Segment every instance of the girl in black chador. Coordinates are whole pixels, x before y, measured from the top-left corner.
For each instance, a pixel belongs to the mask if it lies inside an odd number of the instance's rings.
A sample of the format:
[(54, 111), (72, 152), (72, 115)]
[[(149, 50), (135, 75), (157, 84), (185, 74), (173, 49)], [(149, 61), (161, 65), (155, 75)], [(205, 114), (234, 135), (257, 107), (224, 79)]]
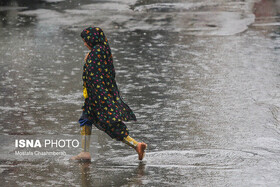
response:
[(125, 121), (137, 120), (133, 112), (126, 103), (125, 104), (120, 95), (115, 79), (115, 70), (113, 64), (113, 60), (109, 44), (102, 29), (97, 27), (88, 27), (81, 32), (81, 36), (84, 42), (84, 44), (90, 51), (85, 58), (85, 63), (83, 69), (83, 93), (85, 100), (83, 107), (82, 106), (83, 112), (79, 120), (81, 131), (83, 152), (71, 158), (73, 160), (90, 160), (91, 158), (89, 151), (90, 139), (92, 124), (109, 135), (113, 139), (123, 142), (135, 149), (138, 154), (139, 160), (142, 160), (145, 154), (145, 149), (147, 148), (147, 144), (138, 142), (129, 136), (129, 132), (124, 122)]

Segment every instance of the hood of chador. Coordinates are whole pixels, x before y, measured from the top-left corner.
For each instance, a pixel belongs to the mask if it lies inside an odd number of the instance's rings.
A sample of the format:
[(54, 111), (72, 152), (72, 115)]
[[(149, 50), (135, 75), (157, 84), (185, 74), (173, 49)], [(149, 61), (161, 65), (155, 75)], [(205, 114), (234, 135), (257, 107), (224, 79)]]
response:
[(88, 27), (81, 32), (81, 36), (86, 43), (91, 47), (92, 47), (98, 44), (104, 45), (109, 47), (107, 39), (102, 29), (98, 27)]

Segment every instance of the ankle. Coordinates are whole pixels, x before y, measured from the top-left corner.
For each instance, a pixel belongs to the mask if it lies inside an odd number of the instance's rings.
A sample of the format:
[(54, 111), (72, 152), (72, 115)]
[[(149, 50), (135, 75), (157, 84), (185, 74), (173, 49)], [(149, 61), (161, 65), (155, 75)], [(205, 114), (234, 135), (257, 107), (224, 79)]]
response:
[(79, 154), (90, 154), (90, 152), (87, 152), (83, 151)]

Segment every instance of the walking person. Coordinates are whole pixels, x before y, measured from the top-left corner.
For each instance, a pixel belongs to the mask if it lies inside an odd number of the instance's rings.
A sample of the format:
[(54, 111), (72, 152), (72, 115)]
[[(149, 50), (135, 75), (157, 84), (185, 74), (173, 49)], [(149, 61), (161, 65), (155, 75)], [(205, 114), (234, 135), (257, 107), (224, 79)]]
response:
[(90, 51), (85, 58), (85, 63), (83, 69), (83, 93), (85, 100), (82, 108), (83, 110), (82, 114), (79, 120), (82, 139), (82, 145), (83, 151), (76, 156), (71, 157), (71, 160), (91, 160), (91, 156), (89, 151), (90, 143), (90, 137), (93, 125), (106, 133), (113, 139), (124, 142), (126, 144), (135, 149), (138, 154), (138, 160), (143, 160), (147, 146), (144, 142), (138, 142), (129, 136), (129, 131), (124, 122), (133, 120), (136, 121), (136, 116), (127, 104), (123, 100), (120, 94), (115, 78), (115, 72), (111, 50), (108, 42), (102, 29), (97, 27), (88, 27), (81, 32), (81, 36), (84, 42), (84, 44)]

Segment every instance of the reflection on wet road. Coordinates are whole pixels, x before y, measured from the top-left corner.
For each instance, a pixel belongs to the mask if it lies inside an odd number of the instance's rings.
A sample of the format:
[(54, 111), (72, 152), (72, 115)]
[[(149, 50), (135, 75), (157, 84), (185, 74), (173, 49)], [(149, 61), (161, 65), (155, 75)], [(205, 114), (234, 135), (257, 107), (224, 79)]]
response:
[(79, 36), (81, 29), (90, 25), (98, 25), (105, 31), (112, 49), (119, 87), (125, 100), (135, 112), (138, 119), (137, 123), (127, 123), (131, 134), (137, 139), (147, 142), (148, 150), (144, 162), (138, 162), (133, 150), (118, 142), (112, 140), (96, 129), (92, 130), (97, 138), (92, 141), (93, 162), (82, 164), (67, 162), (68, 157), (51, 160), (42, 158), (31, 160), (16, 160), (9, 157), (1, 146), (1, 168), (0, 181), (5, 184), (29, 186), (46, 185), (65, 186), (136, 186), (140, 185), (153, 186), (165, 185), (170, 186), (278, 186), (280, 182), (280, 129), (280, 60), (280, 21), (280, 3), (276, 0), (246, 1), (225, 1), (219, 0), (201, 1), (161, 1), (157, 0), (121, 1), (64, 1), (46, 0), (32, 5), (18, 1), (9, 1), (0, 8), (0, 69), (0, 131), (2, 135), (63, 134), (79, 134), (78, 120), (81, 110), (82, 101), (81, 74), (84, 56), (87, 51)]

